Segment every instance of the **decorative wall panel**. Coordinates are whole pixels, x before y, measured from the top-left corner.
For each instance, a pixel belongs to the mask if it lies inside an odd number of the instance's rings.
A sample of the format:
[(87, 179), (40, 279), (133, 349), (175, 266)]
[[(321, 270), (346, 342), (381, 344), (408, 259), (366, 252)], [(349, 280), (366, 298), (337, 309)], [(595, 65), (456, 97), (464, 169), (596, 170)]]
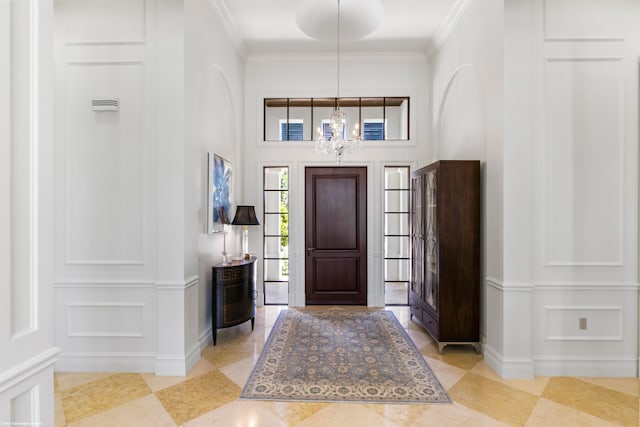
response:
[(145, 39), (145, 0), (62, 0), (58, 6), (64, 13), (64, 24), (62, 28), (66, 33), (66, 39), (68, 44), (103, 44), (142, 43)]
[[(623, 341), (623, 307), (619, 306), (545, 306), (547, 330), (545, 340), (556, 341)], [(579, 328), (582, 319), (584, 329)]]
[(620, 40), (624, 37), (622, 30), (623, 26), (624, 0), (545, 0), (544, 24), (545, 38), (549, 40)]
[(116, 338), (125, 337), (144, 337), (143, 323), (144, 309), (144, 303), (68, 303), (66, 307), (67, 331), (67, 337), (112, 337)]
[[(66, 175), (65, 180), (65, 260), (67, 264), (143, 264), (143, 236), (145, 228), (143, 221), (143, 184), (145, 170), (142, 153), (145, 135), (144, 94), (144, 65), (140, 62), (81, 62), (68, 64), (66, 71), (65, 112)], [(120, 99), (120, 110), (116, 112), (94, 112), (90, 104), (94, 96), (114, 96)]]
[(547, 257), (545, 265), (595, 265), (602, 266), (622, 264), (623, 230), (623, 207), (624, 93), (622, 60), (618, 58), (553, 58), (546, 61), (545, 67), (547, 177), (546, 188)]
[(37, 180), (37, 172), (34, 168), (34, 152), (39, 142), (34, 127), (37, 123), (34, 116), (36, 96), (32, 89), (37, 78), (37, 71), (33, 66), (32, 57), (35, 47), (31, 32), (31, 15), (33, 5), (29, 2), (11, 2), (9, 6), (11, 10), (10, 40), (8, 64), (10, 64), (9, 79), (10, 88), (9, 135), (9, 156), (11, 164), (9, 168), (10, 192), (9, 230), (10, 252), (9, 280), (11, 299), (11, 333), (15, 335), (33, 328), (32, 317), (34, 313), (33, 288), (32, 263), (36, 242), (33, 227), (35, 216), (31, 216), (34, 210), (35, 184)]

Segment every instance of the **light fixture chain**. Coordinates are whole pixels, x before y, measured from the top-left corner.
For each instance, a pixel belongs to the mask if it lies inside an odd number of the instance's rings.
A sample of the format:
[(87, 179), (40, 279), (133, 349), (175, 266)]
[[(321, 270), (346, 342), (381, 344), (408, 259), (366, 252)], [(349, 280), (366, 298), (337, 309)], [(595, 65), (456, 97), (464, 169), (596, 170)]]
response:
[(337, 0), (338, 5), (337, 18), (337, 102), (337, 109), (341, 108), (339, 104), (340, 100), (340, 0)]

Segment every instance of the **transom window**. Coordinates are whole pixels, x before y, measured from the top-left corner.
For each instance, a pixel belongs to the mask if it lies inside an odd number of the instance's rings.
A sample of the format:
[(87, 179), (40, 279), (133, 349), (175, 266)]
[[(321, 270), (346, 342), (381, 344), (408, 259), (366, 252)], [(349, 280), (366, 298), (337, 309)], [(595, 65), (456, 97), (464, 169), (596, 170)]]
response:
[(341, 109), (345, 111), (349, 119), (347, 126), (344, 130), (345, 135), (351, 135), (357, 123), (361, 131), (362, 139), (366, 141), (405, 141), (409, 139), (409, 97), (359, 97), (355, 98), (289, 98), (264, 98), (264, 141), (311, 141), (318, 136), (316, 129), (321, 128), (326, 139), (332, 135), (328, 123), (332, 111), (339, 105)]

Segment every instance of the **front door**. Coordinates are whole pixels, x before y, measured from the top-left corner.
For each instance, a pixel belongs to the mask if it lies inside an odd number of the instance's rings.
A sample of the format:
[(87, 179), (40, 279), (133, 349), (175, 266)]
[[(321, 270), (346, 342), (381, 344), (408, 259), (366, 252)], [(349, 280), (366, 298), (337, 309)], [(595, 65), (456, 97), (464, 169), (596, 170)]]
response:
[(329, 304), (367, 305), (367, 286), (366, 209), (367, 169), (363, 167), (307, 167), (305, 171), (305, 236), (306, 246), (305, 279), (306, 305)]

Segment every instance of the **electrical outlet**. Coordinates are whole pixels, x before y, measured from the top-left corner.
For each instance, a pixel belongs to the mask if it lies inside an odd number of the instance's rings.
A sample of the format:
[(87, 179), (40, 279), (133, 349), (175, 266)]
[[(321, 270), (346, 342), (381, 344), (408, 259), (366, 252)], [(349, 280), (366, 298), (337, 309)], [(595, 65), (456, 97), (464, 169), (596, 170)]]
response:
[(586, 330), (587, 328), (587, 319), (586, 317), (583, 317), (579, 318), (579, 329), (582, 330)]

